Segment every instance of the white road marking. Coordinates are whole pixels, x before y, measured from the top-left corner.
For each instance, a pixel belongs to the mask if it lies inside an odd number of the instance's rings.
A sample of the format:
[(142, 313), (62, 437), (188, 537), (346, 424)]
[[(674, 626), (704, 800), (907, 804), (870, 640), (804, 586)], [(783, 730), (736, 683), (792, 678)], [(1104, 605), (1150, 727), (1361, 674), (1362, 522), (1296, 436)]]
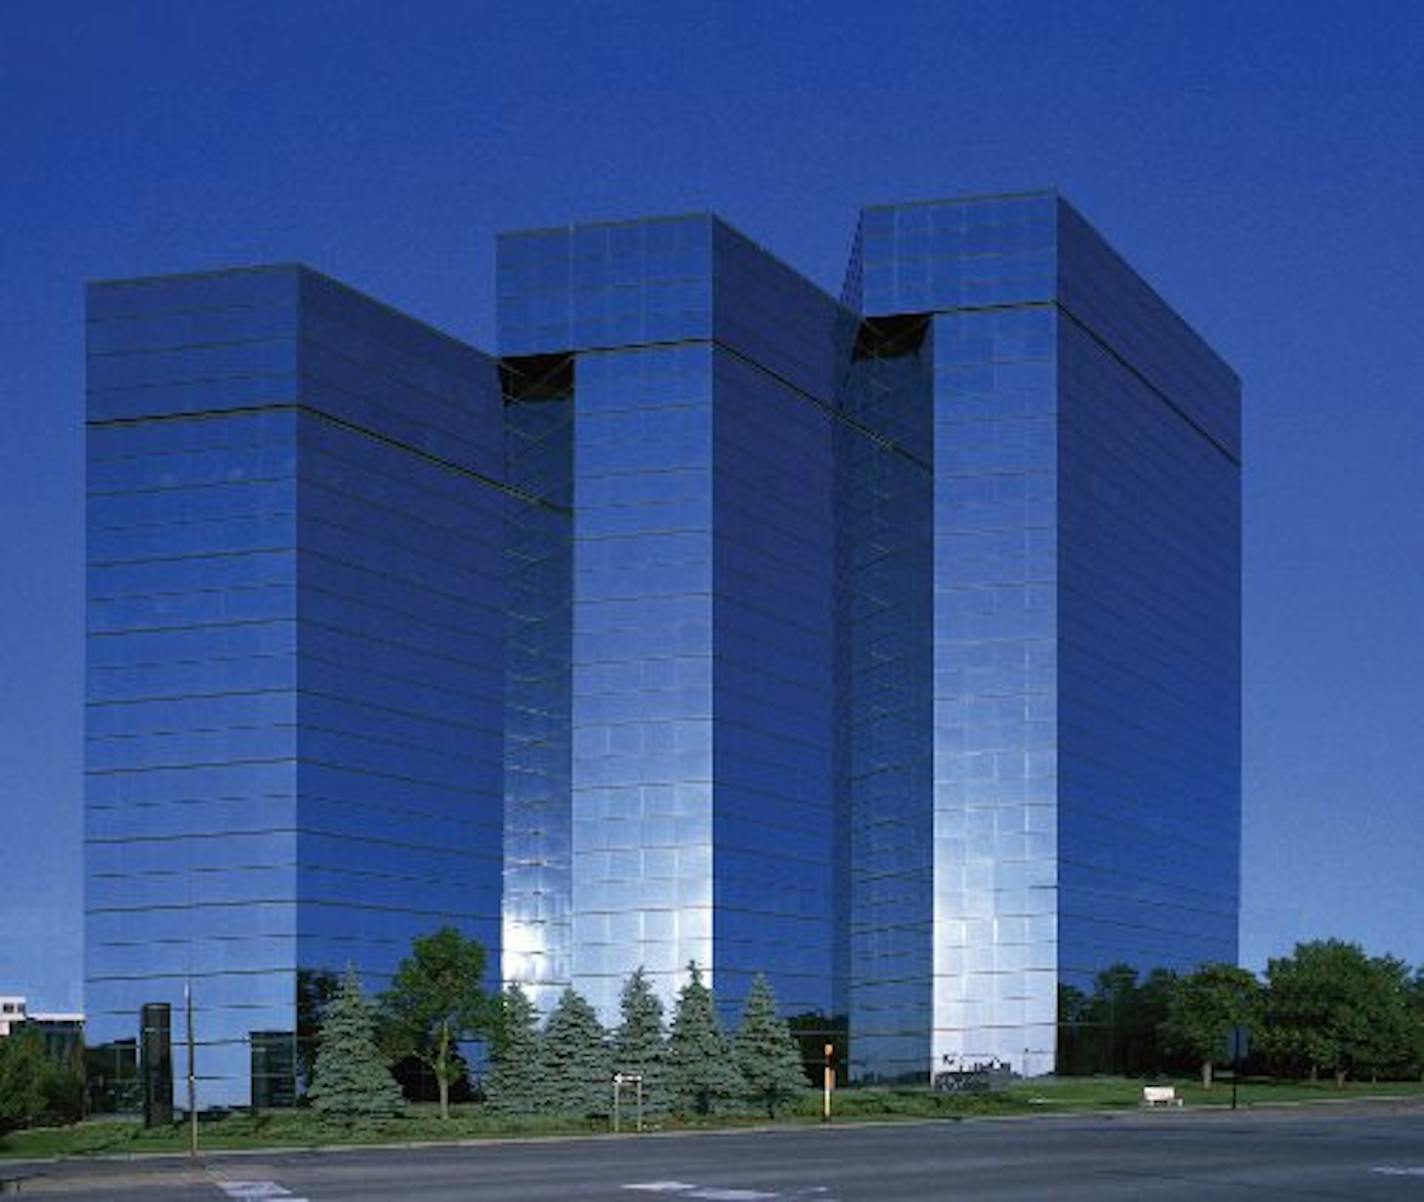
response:
[(676, 1195), (680, 1198), (702, 1200), (706, 1202), (772, 1202), (777, 1199), (791, 1202), (814, 1199), (818, 1202), (835, 1202), (830, 1196), (828, 1187), (822, 1186), (793, 1188), (790, 1192), (772, 1192), (754, 1189), (710, 1186), (677, 1181), (654, 1181), (650, 1182), (624, 1184), (622, 1188), (628, 1190)]
[(742, 1189), (707, 1187), (693, 1190), (685, 1196), (692, 1198), (704, 1199), (710, 1202), (764, 1202), (776, 1199), (782, 1195), (749, 1189)]
[(1377, 1166), (1372, 1168), (1372, 1172), (1384, 1175), (1397, 1176), (1424, 1177), (1424, 1166)]
[(228, 1181), (218, 1180), (214, 1183), (234, 1202), (260, 1202), (279, 1199), (283, 1202), (308, 1202), (305, 1198), (296, 1197), (287, 1189), (272, 1181)]

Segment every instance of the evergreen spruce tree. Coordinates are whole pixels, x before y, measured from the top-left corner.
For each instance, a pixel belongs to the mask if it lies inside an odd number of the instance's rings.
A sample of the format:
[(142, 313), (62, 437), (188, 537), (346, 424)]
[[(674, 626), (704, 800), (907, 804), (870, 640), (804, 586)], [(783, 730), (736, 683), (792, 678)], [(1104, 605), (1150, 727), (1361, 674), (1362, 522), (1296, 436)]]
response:
[(606, 1034), (590, 1004), (570, 987), (565, 990), (548, 1020), (543, 1035), (537, 1086), (537, 1102), (541, 1110), (590, 1118), (606, 1116), (611, 1110), (611, 1056)]
[(712, 994), (702, 981), (696, 962), (689, 964), (689, 980), (679, 992), (668, 1046), (669, 1082), (673, 1103), (679, 1113), (706, 1115), (722, 1108), (742, 1094), (743, 1087), (718, 1019)]
[(376, 1045), (374, 1016), (353, 966), (349, 967), (340, 986), (325, 1009), (320, 1028), (319, 1044), (309, 1096), (315, 1109), (324, 1114), (356, 1117), (399, 1114), (404, 1104), (399, 1089)]
[(513, 984), (500, 996), (498, 1017), (492, 1036), (490, 1052), (490, 1070), (485, 1082), (486, 1101), (491, 1110), (502, 1114), (521, 1115), (533, 1113), (538, 1107), (540, 1091), (541, 1043), (537, 1012), (531, 1000), (517, 984)]
[(778, 1107), (795, 1101), (806, 1092), (808, 1081), (803, 1068), (799, 1045), (791, 1033), (788, 1024), (779, 1014), (773, 990), (763, 975), (757, 974), (745, 1001), (740, 1026), (733, 1040), (733, 1057), (744, 1081), (744, 1096), (751, 1104), (765, 1108), (768, 1117), (774, 1118)]
[(614, 1035), (613, 1067), (616, 1072), (641, 1074), (643, 1110), (646, 1116), (664, 1114), (669, 1106), (667, 1082), (667, 1045), (663, 1026), (664, 1012), (663, 1007), (641, 967), (627, 979), (620, 998), (621, 1022)]

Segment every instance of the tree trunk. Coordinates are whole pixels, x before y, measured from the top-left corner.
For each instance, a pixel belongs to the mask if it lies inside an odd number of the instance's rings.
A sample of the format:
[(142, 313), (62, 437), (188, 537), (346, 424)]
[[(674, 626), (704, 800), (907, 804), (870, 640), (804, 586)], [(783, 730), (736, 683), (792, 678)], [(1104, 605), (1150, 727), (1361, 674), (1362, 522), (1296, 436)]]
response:
[(1319, 1066), (1313, 1062), (1310, 1067), (1310, 1081), (1313, 1083), (1317, 1082), (1319, 1078)]
[(438, 1042), (436, 1062), (433, 1067), (436, 1075), (439, 1093), (440, 1116), (442, 1120), (448, 1120), (449, 1116), (450, 1051), (451, 1047), (450, 1029), (447, 1023), (441, 1023)]
[(1213, 1082), (1213, 1064), (1211, 1060), (1203, 1060), (1201, 1067), (1201, 1075), (1202, 1085), (1204, 1089), (1211, 1089)]
[(1343, 1088), (1345, 1084), (1347, 1074), (1347, 1070), (1343, 1067), (1337, 1066), (1334, 1072), (1336, 1088)]

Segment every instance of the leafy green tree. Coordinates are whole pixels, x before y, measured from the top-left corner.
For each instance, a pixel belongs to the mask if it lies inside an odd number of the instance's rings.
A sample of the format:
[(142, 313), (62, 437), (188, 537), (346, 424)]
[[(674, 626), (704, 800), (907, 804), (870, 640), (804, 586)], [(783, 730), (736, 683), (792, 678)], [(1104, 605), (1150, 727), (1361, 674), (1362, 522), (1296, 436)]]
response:
[(1376, 1080), (1383, 1074), (1394, 1074), (1404, 1071), (1410, 1066), (1411, 1056), (1410, 974), (1408, 965), (1394, 956), (1370, 957), (1367, 978), (1360, 993), (1359, 1004), (1363, 1012), (1363, 1036), (1351, 1050), (1351, 1070)]
[(779, 1015), (774, 992), (764, 976), (758, 973), (745, 1000), (739, 1028), (733, 1040), (734, 1060), (742, 1078), (746, 1097), (752, 1103), (766, 1109), (768, 1117), (774, 1118), (779, 1107), (795, 1100), (804, 1094), (807, 1083), (801, 1060), (800, 1049), (785, 1020)]
[(1277, 1056), (1295, 1064), (1308, 1066), (1312, 1080), (1323, 1068), (1334, 1072), (1337, 1084), (1342, 1085), (1351, 1071), (1374, 1060), (1379, 1054), (1371, 1024), (1376, 1021), (1384, 1003), (1377, 995), (1385, 978), (1357, 944), (1331, 939), (1298, 943), (1291, 956), (1270, 959), (1267, 969), (1266, 1047)]
[(491, 1028), (490, 1069), (485, 1081), (485, 1095), (488, 1106), (498, 1113), (523, 1115), (533, 1113), (538, 1107), (541, 1092), (540, 1074), (542, 1070), (541, 1043), (537, 1012), (531, 1000), (518, 984), (513, 984), (500, 995), (497, 1014)]
[(1424, 965), (1417, 969), (1409, 987), (1406, 1001), (1408, 1017), (1408, 1038), (1409, 1058), (1412, 1069), (1418, 1073), (1420, 1080), (1424, 1083)]
[(44, 1116), (46, 1104), (44, 1080), (48, 1067), (48, 1059), (40, 1039), (22, 1028), (0, 1041), (0, 1134), (32, 1124)]
[(337, 991), (325, 1006), (309, 1096), (315, 1110), (324, 1114), (353, 1117), (397, 1114), (403, 1107), (403, 1098), (376, 1044), (374, 1013), (364, 994), (354, 967), (349, 967)]
[(537, 1103), (542, 1110), (591, 1118), (606, 1116), (611, 1109), (611, 1053), (605, 1032), (590, 1004), (570, 987), (564, 991), (549, 1018), (544, 1030), (539, 1065)]
[(641, 1074), (644, 1113), (655, 1115), (663, 1113), (668, 1109), (667, 1065), (668, 1053), (664, 1027), (664, 1011), (662, 1003), (647, 980), (644, 970), (640, 967), (626, 980), (620, 999), (620, 1024), (613, 1035), (613, 1067), (616, 1072)]
[(1201, 965), (1193, 972), (1177, 980), (1169, 998), (1165, 1032), (1168, 1045), (1192, 1057), (1200, 1064), (1203, 1087), (1211, 1088), (1214, 1063), (1224, 1055), (1228, 1033), (1235, 1026), (1254, 1027), (1258, 1025), (1261, 1005), (1261, 986), (1251, 972), (1229, 964), (1213, 962)]
[(413, 939), (411, 955), (402, 960), (382, 1001), (385, 1043), (393, 1061), (413, 1055), (430, 1069), (438, 1084), (441, 1119), (448, 1119), (450, 1086), (464, 1074), (464, 1062), (458, 1054), (458, 1042), (482, 1035), (489, 1025), (490, 1005), (480, 986), (485, 964), (484, 947), (447, 925), (430, 935)]
[(700, 971), (695, 963), (689, 963), (689, 979), (679, 992), (669, 1039), (669, 1083), (674, 1105), (679, 1113), (709, 1114), (743, 1093), (743, 1086), (718, 1019), (711, 991), (703, 984)]
[(51, 1055), (51, 1068), (46, 1075), (45, 1088), (48, 1121), (57, 1124), (67, 1124), (79, 1122), (85, 1117), (86, 1089), (85, 1058), (84, 1046), (81, 1039), (65, 1053)]
[(51, 1124), (76, 1122), (82, 1117), (84, 1082), (81, 1053), (64, 1057), (56, 1055), (47, 1048), (42, 1035), (26, 1025), (21, 1025), (8, 1036), (0, 1040), (0, 1137), (12, 1130), (40, 1123)]

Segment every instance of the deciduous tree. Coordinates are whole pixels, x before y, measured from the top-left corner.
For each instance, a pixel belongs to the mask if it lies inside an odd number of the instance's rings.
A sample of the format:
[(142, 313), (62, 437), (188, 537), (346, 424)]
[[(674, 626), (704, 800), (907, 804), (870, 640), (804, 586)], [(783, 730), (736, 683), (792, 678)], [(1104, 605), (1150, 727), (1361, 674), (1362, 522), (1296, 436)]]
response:
[(1424, 1083), (1424, 965), (1416, 969), (1408, 991), (1407, 1004), (1409, 1019), (1409, 1033), (1408, 1040), (1409, 1058), (1413, 1071), (1419, 1075), (1419, 1079)]
[(1298, 943), (1291, 956), (1270, 959), (1267, 969), (1267, 1046), (1275, 1055), (1308, 1067), (1313, 1080), (1321, 1068), (1333, 1071), (1340, 1086), (1359, 1061), (1369, 1058), (1371, 994), (1381, 981), (1359, 945), (1331, 939)]
[(1169, 996), (1165, 1034), (1169, 1045), (1196, 1060), (1200, 1064), (1203, 1087), (1211, 1088), (1214, 1064), (1224, 1056), (1227, 1037), (1233, 1026), (1258, 1027), (1261, 1002), (1260, 984), (1251, 972), (1229, 964), (1213, 962), (1201, 965), (1193, 972), (1177, 980)]
[(0, 1039), (0, 1136), (13, 1129), (40, 1123), (72, 1123), (82, 1118), (84, 1081), (81, 1055), (76, 1054), (66, 1059), (51, 1053), (40, 1034), (23, 1023), (8, 1036)]
[(1351, 1050), (1351, 1069), (1359, 1075), (1368, 1075), (1376, 1081), (1381, 1074), (1402, 1072), (1410, 1066), (1411, 1057), (1410, 970), (1406, 963), (1392, 956), (1387, 955), (1369, 958), (1367, 977), (1360, 992), (1359, 1004), (1363, 1012), (1363, 1037)]
[(449, 1086), (464, 1072), (464, 1062), (458, 1055), (458, 1042), (481, 1036), (488, 1028), (490, 1005), (480, 986), (486, 960), (483, 946), (448, 925), (430, 935), (413, 939), (411, 955), (402, 960), (382, 1001), (387, 1046), (393, 1060), (411, 1054), (429, 1067), (438, 1085), (441, 1118), (449, 1118)]

